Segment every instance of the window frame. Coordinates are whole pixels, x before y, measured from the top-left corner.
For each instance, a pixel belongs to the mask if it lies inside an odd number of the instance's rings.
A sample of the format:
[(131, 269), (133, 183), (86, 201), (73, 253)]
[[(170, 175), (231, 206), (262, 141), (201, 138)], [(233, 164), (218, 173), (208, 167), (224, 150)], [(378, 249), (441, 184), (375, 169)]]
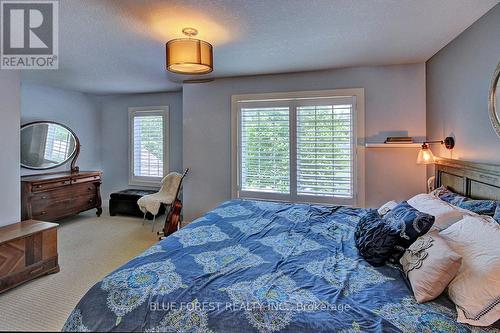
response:
[[(364, 88), (353, 88), (351, 89), (342, 89), (311, 91), (232, 95), (231, 100), (231, 177), (232, 198), (260, 199), (277, 201), (331, 204), (337, 204), (362, 207), (365, 205), (365, 159), (364, 155), (365, 127)], [(301, 100), (310, 99), (342, 98), (341, 97), (353, 98), (353, 127), (354, 131), (353, 140), (353, 198), (344, 198), (328, 196), (302, 195), (297, 195), (296, 173), (297, 143), (297, 106), (301, 105)], [(290, 105), (289, 117), (290, 125), (290, 194), (284, 194), (255, 191), (241, 191), (241, 155), (240, 110), (239, 103), (250, 102), (255, 105), (260, 102), (264, 105), (269, 102), (279, 104), (281, 100)]]
[[(169, 105), (164, 106), (133, 107), (128, 107), (128, 114), (129, 118), (128, 131), (129, 138), (128, 142), (129, 168), (129, 175), (128, 184), (133, 185), (151, 187), (159, 187), (162, 179), (169, 171), (169, 150), (170, 140), (169, 135), (170, 131), (169, 129), (170, 125), (169, 118)], [(134, 135), (133, 131), (134, 117), (137, 115), (161, 115), (163, 118), (163, 175), (160, 177), (134, 176)]]

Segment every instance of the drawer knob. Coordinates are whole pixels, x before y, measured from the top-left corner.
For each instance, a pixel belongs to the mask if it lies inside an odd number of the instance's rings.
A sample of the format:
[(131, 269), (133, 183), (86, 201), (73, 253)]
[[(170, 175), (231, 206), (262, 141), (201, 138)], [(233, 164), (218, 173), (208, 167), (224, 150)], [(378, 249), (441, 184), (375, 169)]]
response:
[(42, 215), (46, 215), (46, 211), (42, 211), (41, 214)]
[(91, 199), (90, 198), (89, 203), (93, 203), (93, 200)]
[(41, 199), (47, 199), (47, 197), (46, 196), (42, 196)]
[(41, 188), (43, 186), (41, 185), (37, 185), (36, 188)]

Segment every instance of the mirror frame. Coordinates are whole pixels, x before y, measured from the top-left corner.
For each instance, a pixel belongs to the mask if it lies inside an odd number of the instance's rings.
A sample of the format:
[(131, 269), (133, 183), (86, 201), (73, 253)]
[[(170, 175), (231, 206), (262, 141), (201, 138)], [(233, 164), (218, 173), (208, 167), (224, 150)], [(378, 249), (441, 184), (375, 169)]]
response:
[(499, 62), (494, 73), (490, 88), (489, 95), (488, 106), (489, 110), (489, 114), (492, 125), (497, 135), (500, 137), (500, 109), (497, 108), (496, 101), (497, 97), (496, 96), (500, 91), (498, 91), (497, 87), (499, 83), (500, 73), (500, 62)]
[(66, 125), (53, 121), (36, 121), (30, 122), (22, 125), (21, 130), (26, 127), (38, 124), (54, 124), (63, 127), (71, 133), (75, 139), (75, 149), (73, 153), (64, 161), (56, 165), (48, 167), (37, 167), (27, 166), (21, 163), (21, 167), (32, 170), (47, 170), (55, 168), (63, 165), (67, 163), (70, 159), (71, 161), (70, 167), (72, 172), (79, 172), (79, 167), (75, 165), (80, 153), (80, 142), (78, 137), (74, 131)]

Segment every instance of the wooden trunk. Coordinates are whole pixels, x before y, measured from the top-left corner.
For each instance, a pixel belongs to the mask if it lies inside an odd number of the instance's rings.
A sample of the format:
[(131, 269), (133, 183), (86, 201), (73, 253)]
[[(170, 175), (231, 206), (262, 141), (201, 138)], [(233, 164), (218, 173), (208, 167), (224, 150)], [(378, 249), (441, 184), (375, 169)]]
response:
[(57, 246), (57, 224), (53, 223), (30, 220), (0, 228), (0, 293), (12, 288), (20, 284), (46, 274), (55, 273), (59, 271)]

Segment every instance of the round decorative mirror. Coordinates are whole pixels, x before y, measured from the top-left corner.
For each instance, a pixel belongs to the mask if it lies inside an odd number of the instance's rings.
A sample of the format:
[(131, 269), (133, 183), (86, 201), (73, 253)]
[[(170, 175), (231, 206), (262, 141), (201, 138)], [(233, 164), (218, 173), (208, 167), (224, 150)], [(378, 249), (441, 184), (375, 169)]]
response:
[(499, 78), (500, 74), (500, 62), (496, 69), (491, 83), (489, 95), (489, 112), (491, 121), (494, 128), (498, 136), (500, 137), (500, 82)]
[(25, 168), (41, 170), (54, 168), (63, 165), (73, 158), (71, 165), (71, 171), (79, 171), (75, 164), (79, 153), (80, 147), (79, 140), (73, 131), (66, 126), (58, 123), (47, 121), (40, 121), (26, 124), (21, 127), (21, 166)]

